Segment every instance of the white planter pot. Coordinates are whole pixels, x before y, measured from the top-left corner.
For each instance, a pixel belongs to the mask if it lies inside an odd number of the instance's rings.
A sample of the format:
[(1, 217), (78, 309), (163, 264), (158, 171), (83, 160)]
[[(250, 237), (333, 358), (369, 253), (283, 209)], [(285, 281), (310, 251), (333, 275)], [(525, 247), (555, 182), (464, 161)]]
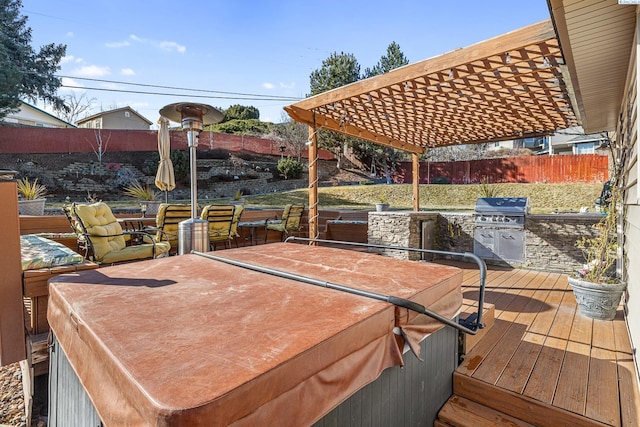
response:
[(44, 215), (44, 211), (46, 199), (44, 197), (39, 199), (27, 200), (28, 199), (19, 200), (19, 214), (22, 215), (40, 216)]
[(571, 277), (569, 277), (569, 283), (573, 290), (579, 309), (580, 313), (590, 318), (601, 320), (611, 320), (615, 318), (620, 301), (623, 293), (626, 288), (626, 283), (604, 284), (594, 283)]
[(389, 204), (387, 203), (376, 203), (376, 211), (379, 212), (385, 211), (389, 208)]

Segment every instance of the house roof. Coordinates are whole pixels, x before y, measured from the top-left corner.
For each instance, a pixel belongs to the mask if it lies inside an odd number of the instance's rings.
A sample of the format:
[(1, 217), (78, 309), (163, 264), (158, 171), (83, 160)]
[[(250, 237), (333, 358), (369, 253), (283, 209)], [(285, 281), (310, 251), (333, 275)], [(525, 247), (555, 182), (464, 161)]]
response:
[(103, 111), (99, 113), (89, 116), (77, 121), (77, 124), (81, 124), (95, 119), (103, 116), (123, 111), (128, 111), (134, 114), (149, 125), (153, 124), (153, 123), (130, 107), (126, 106), (121, 108), (111, 110)]
[(387, 73), (319, 94), (285, 107), (288, 114), (295, 120), (320, 129), (327, 129), (383, 145), (411, 152), (422, 153), (427, 148), (457, 144), (485, 142), (550, 134), (557, 130), (573, 126), (578, 122), (571, 107), (569, 92), (560, 69), (564, 62), (551, 21), (544, 21), (477, 44), (396, 69)]
[(593, 133), (615, 130), (621, 109), (621, 101), (624, 97), (627, 73), (635, 35), (637, 6), (631, 5), (620, 5), (617, 0), (596, 0), (586, 1), (564, 0), (548, 0), (549, 7), (567, 65), (567, 70), (574, 87), (574, 109), (586, 133)]
[[(21, 101), (20, 109), (30, 110), (34, 113), (45, 117), (51, 120), (60, 124), (61, 126), (74, 128), (77, 126), (73, 124), (61, 119), (58, 117), (24, 101)], [(11, 114), (12, 117), (17, 118), (20, 116), (20, 112)]]

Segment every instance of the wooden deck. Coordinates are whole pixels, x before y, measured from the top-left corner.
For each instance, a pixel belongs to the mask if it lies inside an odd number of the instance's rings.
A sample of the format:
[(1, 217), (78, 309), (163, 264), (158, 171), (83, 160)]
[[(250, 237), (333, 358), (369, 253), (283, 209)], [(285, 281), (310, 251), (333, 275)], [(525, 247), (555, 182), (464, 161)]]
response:
[[(588, 319), (579, 313), (566, 275), (524, 270), (491, 269), (488, 273), (486, 288), (486, 301), (495, 306), (495, 322), (466, 355), (454, 375), (454, 395), (441, 410), (436, 425), (443, 426), (535, 425), (542, 426), (640, 426), (640, 400), (629, 339), (621, 308), (615, 321), (600, 321)], [(463, 286), (464, 298), (477, 299), (479, 280), (477, 268), (460, 264), (465, 270)]]

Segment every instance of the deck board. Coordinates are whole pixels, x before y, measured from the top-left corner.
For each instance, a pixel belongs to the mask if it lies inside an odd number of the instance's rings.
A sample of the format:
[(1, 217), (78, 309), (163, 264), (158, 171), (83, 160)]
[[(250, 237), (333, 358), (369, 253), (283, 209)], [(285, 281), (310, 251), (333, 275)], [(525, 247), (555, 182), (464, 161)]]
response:
[[(629, 338), (621, 309), (615, 321), (600, 321), (589, 319), (579, 313), (566, 275), (514, 269), (512, 270), (488, 270), (485, 301), (495, 305), (495, 324), (464, 357), (456, 372), (476, 384), (487, 384), (481, 388), (486, 395), (477, 400), (484, 404), (492, 403), (492, 393), (523, 397), (524, 401), (539, 406), (582, 425), (640, 426), (640, 398)], [(463, 290), (466, 299), (478, 298), (478, 274), (475, 270), (476, 281), (468, 272), (474, 268), (460, 264), (465, 270)], [(510, 406), (496, 403), (504, 409)]]

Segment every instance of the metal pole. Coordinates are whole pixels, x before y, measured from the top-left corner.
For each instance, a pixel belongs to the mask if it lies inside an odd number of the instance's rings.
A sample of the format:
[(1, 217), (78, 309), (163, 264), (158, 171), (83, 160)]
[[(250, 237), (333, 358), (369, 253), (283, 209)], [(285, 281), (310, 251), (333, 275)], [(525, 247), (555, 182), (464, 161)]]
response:
[(191, 217), (192, 219), (197, 217), (197, 209), (196, 205), (197, 201), (197, 173), (196, 150), (197, 145), (196, 138), (196, 132), (193, 130), (189, 130), (187, 133), (189, 150), (190, 152), (190, 168), (191, 190)]
[[(454, 326), (463, 332), (471, 334), (476, 334), (478, 330), (486, 327), (482, 322), (486, 280), (487, 274), (487, 268), (485, 262), (475, 254), (466, 252), (465, 253), (436, 250), (396, 246), (383, 245), (367, 243), (307, 238), (291, 236), (284, 240), (286, 243), (296, 241), (302, 241), (320, 243), (324, 243), (339, 244), (347, 246), (353, 246), (397, 250), (401, 250), (426, 254), (451, 255), (467, 258), (475, 262), (478, 266), (480, 274), (480, 285), (477, 312), (468, 317), (469, 322), (465, 322), (465, 326)], [(432, 317), (430, 313), (423, 313)]]

